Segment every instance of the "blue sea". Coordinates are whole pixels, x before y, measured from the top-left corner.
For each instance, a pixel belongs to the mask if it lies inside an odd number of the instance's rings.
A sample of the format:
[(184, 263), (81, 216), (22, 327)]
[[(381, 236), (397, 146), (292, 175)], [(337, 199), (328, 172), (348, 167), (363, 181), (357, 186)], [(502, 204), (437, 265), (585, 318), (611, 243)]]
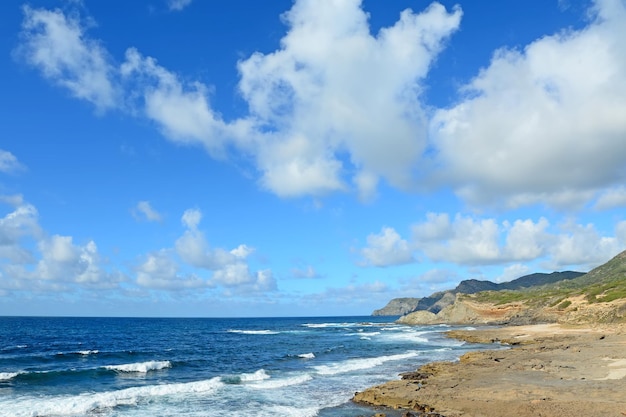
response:
[[(22, 417), (49, 416), (137, 417), (151, 416), (220, 417), (227, 416), (352, 417), (360, 415), (372, 415), (377, 411), (354, 405), (350, 400), (355, 391), (398, 377), (399, 373), (413, 370), (420, 365), (435, 360), (452, 360), (476, 346), (445, 338), (442, 333), (449, 327), (412, 327), (396, 324), (390, 318), (358, 317), (219, 319), (203, 318), (74, 318), (0, 317), (0, 416)], [(394, 412), (386, 411), (388, 416), (395, 416)]]

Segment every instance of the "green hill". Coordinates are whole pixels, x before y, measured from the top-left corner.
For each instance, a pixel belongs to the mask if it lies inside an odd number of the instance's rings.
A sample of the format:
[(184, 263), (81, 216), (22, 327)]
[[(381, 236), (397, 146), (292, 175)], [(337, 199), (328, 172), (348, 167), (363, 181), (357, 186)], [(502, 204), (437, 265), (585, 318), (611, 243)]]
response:
[(609, 302), (618, 299), (626, 298), (626, 250), (616, 256), (608, 262), (577, 278), (519, 290), (486, 291), (476, 294), (476, 300), (483, 302), (492, 302), (496, 304), (503, 304), (516, 301), (526, 303), (532, 306), (554, 306), (566, 301), (571, 298), (579, 296), (584, 296), (588, 303), (596, 303)]

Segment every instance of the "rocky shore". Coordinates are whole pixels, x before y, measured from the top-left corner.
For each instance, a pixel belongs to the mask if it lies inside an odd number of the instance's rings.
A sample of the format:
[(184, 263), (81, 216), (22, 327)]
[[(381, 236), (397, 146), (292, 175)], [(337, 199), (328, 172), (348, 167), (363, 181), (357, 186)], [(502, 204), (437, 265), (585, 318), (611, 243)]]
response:
[(472, 331), (452, 331), (448, 336), (471, 342), (505, 344), (512, 348), (472, 352), (464, 355), (456, 362), (437, 362), (424, 365), (415, 371), (403, 374), (400, 380), (391, 381), (355, 394), (353, 400), (358, 403), (404, 410), (406, 416), (487, 417), (515, 416), (520, 417), (559, 417), (577, 415), (626, 416), (626, 329), (625, 325), (573, 327), (555, 324), (495, 328)]

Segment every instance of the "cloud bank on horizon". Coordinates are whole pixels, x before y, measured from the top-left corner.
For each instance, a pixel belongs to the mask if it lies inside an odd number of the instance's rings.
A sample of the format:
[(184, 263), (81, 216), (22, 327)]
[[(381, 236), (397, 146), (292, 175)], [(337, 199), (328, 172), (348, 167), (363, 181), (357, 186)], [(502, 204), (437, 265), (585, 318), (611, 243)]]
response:
[[(506, 266), (494, 280), (512, 279), (531, 271), (529, 261), (548, 269), (596, 266), (626, 247), (626, 219), (614, 218), (612, 226), (601, 231), (593, 223), (581, 224), (571, 218), (550, 221), (547, 215), (519, 215), (532, 206), (556, 213), (599, 212), (626, 207), (626, 47), (626, 6), (622, 0), (595, 0), (589, 8), (586, 25), (547, 34), (521, 47), (500, 47), (469, 80), (458, 86), (456, 98), (443, 108), (428, 103), (429, 79), (438, 59), (464, 25), (463, 5), (447, 8), (436, 1), (418, 12), (405, 8), (394, 23), (372, 33), (369, 16), (360, 0), (328, 1), (298, 0), (281, 16), (286, 29), (276, 50), (243, 55), (233, 69), (239, 75), (235, 94), (246, 104), (244, 113), (227, 119), (211, 100), (216, 87), (167, 67), (130, 43), (120, 57), (107, 48), (107, 42), (92, 35), (93, 18), (79, 9), (48, 9), (24, 5), (19, 42), (14, 51), (17, 60), (36, 70), (45, 80), (93, 107), (97, 118), (117, 113), (150, 122), (170, 142), (203, 149), (210, 159), (248, 161), (259, 188), (280, 198), (312, 197), (315, 201), (345, 195), (370, 205), (383, 198), (388, 188), (409, 194), (428, 195), (449, 191), (466, 207), (452, 214), (437, 206), (403, 226), (391, 227), (384, 221), (351, 249), (355, 266), (391, 269), (417, 263), (435, 265), (417, 277), (404, 275), (397, 286), (379, 280), (342, 287), (348, 295), (365, 290), (387, 296), (459, 279), (457, 267)], [(148, 291), (219, 291), (226, 296), (253, 297), (260, 302), (281, 303), (280, 283), (270, 267), (252, 268), (248, 260), (255, 249), (242, 242), (230, 250), (211, 246), (200, 226), (202, 210), (190, 207), (181, 215), (182, 234), (165, 246), (139, 256), (124, 273), (120, 266), (107, 264), (93, 240), (78, 246), (71, 236), (46, 233), (38, 222), (38, 210), (20, 195), (6, 195), (2, 199), (13, 210), (0, 219), (0, 292), (114, 289), (130, 295)], [(138, 221), (161, 224), (166, 217), (144, 198), (130, 211)], [(14, 175), (26, 169), (10, 149), (0, 149), (0, 173)], [(326, 278), (313, 264), (289, 267), (293, 279), (311, 282)], [(324, 290), (291, 292), (293, 299), (339, 297), (336, 287)], [(194, 7), (191, 1), (168, 0), (167, 8), (182, 14)], [(514, 213), (515, 219), (480, 215), (489, 210)], [(455, 265), (446, 272), (440, 265)]]

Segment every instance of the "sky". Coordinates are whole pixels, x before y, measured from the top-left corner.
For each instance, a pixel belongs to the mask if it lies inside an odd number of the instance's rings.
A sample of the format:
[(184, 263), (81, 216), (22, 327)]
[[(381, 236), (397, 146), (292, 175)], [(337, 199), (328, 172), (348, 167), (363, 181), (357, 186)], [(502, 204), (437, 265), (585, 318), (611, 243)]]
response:
[(0, 9), (0, 315), (147, 316), (229, 317), (367, 315), (396, 297), (421, 297), (456, 286), (464, 278), (505, 282), (534, 272), (588, 271), (626, 249), (626, 8), (624, 0), (503, 0), (499, 2), (395, 0), (232, 0), (225, 2), (190, 0), (30, 0), (3, 0)]

